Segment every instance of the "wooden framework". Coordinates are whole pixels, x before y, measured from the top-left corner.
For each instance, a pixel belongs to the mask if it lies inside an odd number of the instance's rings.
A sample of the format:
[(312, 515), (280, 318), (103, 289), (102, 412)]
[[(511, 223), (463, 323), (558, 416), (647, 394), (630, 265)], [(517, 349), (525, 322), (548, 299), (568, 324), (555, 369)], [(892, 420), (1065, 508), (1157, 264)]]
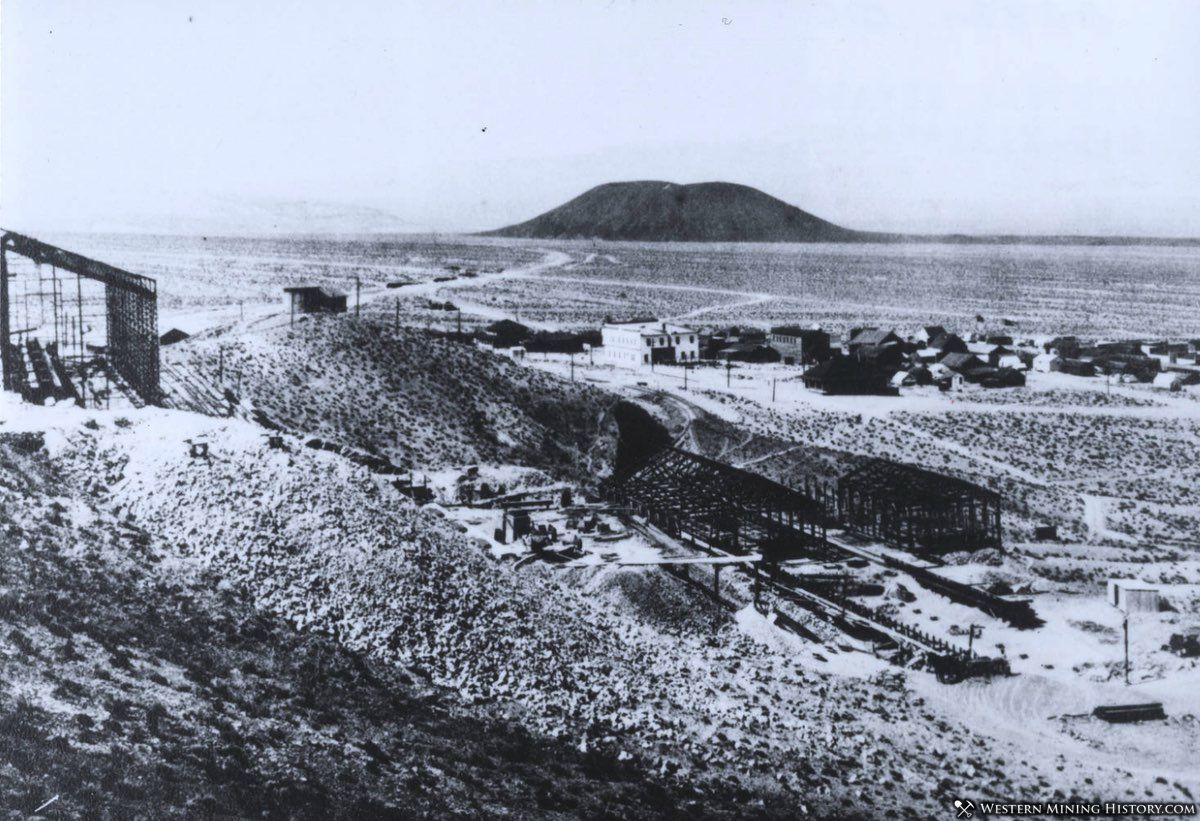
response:
[(610, 484), (610, 494), (617, 503), (630, 507), (673, 536), (697, 539), (711, 546), (735, 552), (756, 551), (771, 559), (811, 553), (827, 546), (823, 506), (799, 492), (763, 477), (672, 447), (661, 449), (639, 468)]
[(0, 364), (3, 368), (3, 389), (15, 391), (19, 389), (17, 374), (21, 372), (19, 352), (12, 342), (11, 307), (9, 299), (7, 253), (11, 251), (39, 265), (47, 265), (102, 284), (105, 290), (106, 318), (106, 359), (144, 402), (156, 403), (160, 400), (159, 341), (157, 329), (157, 297), (155, 281), (14, 232), (5, 232), (0, 239), (0, 354)]
[(847, 529), (906, 550), (940, 553), (1001, 546), (1000, 497), (995, 492), (960, 479), (935, 473), (908, 465), (880, 459), (874, 459), (839, 479), (838, 502), (840, 518)]

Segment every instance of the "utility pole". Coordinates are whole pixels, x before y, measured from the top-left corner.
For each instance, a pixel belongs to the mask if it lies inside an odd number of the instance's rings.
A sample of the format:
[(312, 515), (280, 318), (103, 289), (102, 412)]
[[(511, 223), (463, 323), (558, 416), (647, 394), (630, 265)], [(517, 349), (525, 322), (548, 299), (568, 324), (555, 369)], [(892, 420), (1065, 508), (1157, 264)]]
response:
[(570, 376), (572, 384), (575, 380), (575, 376), (574, 374), (575, 368), (574, 355), (573, 352), (570, 356)]
[(224, 348), (222, 345), (219, 349), (218, 385), (223, 384), (223, 370), (224, 352)]
[(971, 623), (969, 626), (968, 658), (973, 658), (973, 643), (974, 639), (981, 636), (982, 632), (983, 626)]
[(394, 327), (394, 331), (398, 332), (400, 319), (400, 301), (398, 296), (395, 301)]
[(771, 400), (773, 404), (776, 400), (776, 389), (777, 377), (773, 377), (772, 382), (772, 396)]
[(731, 378), (732, 362), (727, 360), (726, 364), (727, 382), (727, 388), (729, 388), (731, 383)]
[(683, 388), (686, 392), (688, 385), (688, 373), (690, 369), (688, 365), (685, 364), (684, 369), (684, 383)]
[(356, 317), (360, 316), (361, 299), (361, 295), (360, 291), (361, 287), (360, 279), (357, 275), (355, 278), (356, 292)]

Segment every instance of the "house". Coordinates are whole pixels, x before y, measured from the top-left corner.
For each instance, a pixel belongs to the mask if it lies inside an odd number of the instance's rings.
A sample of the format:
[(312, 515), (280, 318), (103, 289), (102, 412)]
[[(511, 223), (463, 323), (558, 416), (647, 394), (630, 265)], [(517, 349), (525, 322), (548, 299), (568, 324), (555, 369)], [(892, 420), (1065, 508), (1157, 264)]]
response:
[(900, 344), (886, 344), (884, 345), (866, 345), (858, 347), (851, 353), (854, 357), (865, 363), (890, 371), (899, 367), (905, 359), (905, 353)]
[(1182, 374), (1167, 372), (1162, 372), (1154, 376), (1152, 383), (1153, 387), (1174, 392), (1181, 390), (1184, 383), (1184, 378)]
[(522, 345), (533, 335), (531, 329), (520, 323), (506, 319), (502, 319), (491, 324), (476, 335), (479, 341), (495, 349), (507, 349)]
[(931, 325), (929, 326), (924, 326), (916, 332), (913, 338), (921, 347), (928, 347), (933, 340), (947, 333), (946, 329), (942, 326), (938, 325)]
[(986, 388), (998, 388), (1023, 387), (1026, 383), (1026, 378), (1023, 372), (1010, 368), (998, 368), (980, 378), (980, 384)]
[(823, 361), (830, 356), (831, 338), (829, 333), (817, 327), (807, 328), (793, 326), (778, 326), (771, 329), (768, 339), (770, 345), (779, 352), (785, 364), (808, 364)]
[(938, 350), (944, 354), (951, 353), (963, 354), (968, 353), (968, 347), (966, 342), (962, 338), (955, 334), (947, 333), (943, 333), (933, 340), (929, 346)]
[(923, 366), (917, 366), (911, 368), (898, 370), (892, 377), (890, 381), (891, 386), (897, 388), (901, 387), (922, 386), (931, 385), (933, 382), (933, 377), (929, 369)]
[(881, 348), (887, 346), (903, 347), (903, 340), (893, 332), (874, 328), (862, 328), (851, 334), (847, 344), (847, 349), (852, 353), (865, 347)]
[(970, 372), (978, 369), (988, 367), (985, 363), (972, 354), (963, 352), (961, 353), (947, 353), (939, 360), (939, 364), (950, 370), (965, 376)]
[(611, 364), (632, 367), (695, 361), (699, 359), (700, 343), (698, 332), (693, 329), (664, 322), (655, 321), (630, 323), (607, 323), (601, 327), (602, 357)]
[(1127, 376), (1142, 382), (1150, 382), (1162, 369), (1160, 359), (1139, 354), (1102, 351), (1094, 354), (1091, 360), (1098, 371), (1112, 375)]
[(1138, 580), (1128, 579), (1109, 579), (1107, 583), (1107, 602), (1127, 614), (1141, 612), (1158, 612), (1160, 603), (1160, 591), (1158, 587)]
[(1044, 350), (1048, 353), (1055, 353), (1060, 356), (1072, 358), (1078, 358), (1083, 346), (1079, 339), (1075, 336), (1058, 336), (1043, 344)]
[(1010, 347), (1014, 345), (1013, 337), (1006, 335), (998, 335), (994, 334), (986, 336), (985, 342), (990, 345), (1005, 346)]
[(189, 334), (177, 328), (173, 328), (160, 336), (160, 345), (163, 346), (171, 345), (190, 338)]
[(997, 360), (992, 364), (996, 367), (1001, 368), (1008, 368), (1016, 370), (1029, 370), (1029, 363), (1020, 355), (1016, 353), (1009, 353), (998, 356)]
[(752, 343), (765, 344), (767, 340), (767, 333), (757, 328), (742, 328), (738, 326), (731, 326), (727, 328), (699, 332), (700, 344), (700, 359), (717, 359), (720, 350), (729, 346), (741, 343)]
[(890, 374), (862, 361), (855, 357), (836, 356), (805, 371), (801, 378), (808, 388), (832, 395), (897, 395), (898, 391), (889, 384)]
[(284, 288), (284, 292), (289, 295), (291, 313), (311, 314), (316, 313), (344, 313), (347, 309), (347, 298), (344, 293), (321, 286), (297, 286)]
[(1075, 376), (1090, 377), (1095, 376), (1096, 372), (1096, 366), (1091, 362), (1086, 360), (1055, 357), (1055, 364), (1051, 366), (1051, 370)]
[(735, 342), (720, 349), (715, 353), (718, 360), (729, 362), (772, 363), (781, 361), (781, 354), (773, 347), (761, 342)]
[(1052, 371), (1058, 370), (1057, 365), (1063, 360), (1056, 353), (1044, 353), (1034, 356), (1032, 363), (1032, 370), (1043, 373), (1048, 373)]

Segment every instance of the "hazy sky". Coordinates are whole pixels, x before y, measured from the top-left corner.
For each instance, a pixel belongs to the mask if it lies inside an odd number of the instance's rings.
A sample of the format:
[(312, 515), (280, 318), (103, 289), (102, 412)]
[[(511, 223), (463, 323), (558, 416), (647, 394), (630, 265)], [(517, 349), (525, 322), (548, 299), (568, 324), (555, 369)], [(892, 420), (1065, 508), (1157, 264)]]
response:
[(441, 230), (478, 229), (526, 219), (602, 182), (633, 179), (726, 180), (753, 185), (835, 222), (857, 228), (921, 232), (1121, 233), (1200, 236), (1200, 2), (995, 2), (584, 2), (305, 1), (4, 0), (0, 22), (0, 225), (35, 230), (181, 227), (197, 230), (289, 228), (308, 219), (371, 228), (398, 223)]

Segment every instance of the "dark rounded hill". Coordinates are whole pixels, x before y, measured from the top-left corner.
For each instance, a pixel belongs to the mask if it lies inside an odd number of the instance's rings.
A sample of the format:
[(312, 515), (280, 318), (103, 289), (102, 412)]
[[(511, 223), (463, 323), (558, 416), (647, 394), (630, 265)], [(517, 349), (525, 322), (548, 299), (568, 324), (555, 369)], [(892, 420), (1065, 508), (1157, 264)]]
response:
[(715, 242), (830, 242), (862, 240), (863, 234), (833, 224), (749, 186), (720, 182), (682, 185), (660, 181), (605, 183), (531, 220), (489, 232), (489, 236), (533, 238), (592, 238), (614, 240)]

